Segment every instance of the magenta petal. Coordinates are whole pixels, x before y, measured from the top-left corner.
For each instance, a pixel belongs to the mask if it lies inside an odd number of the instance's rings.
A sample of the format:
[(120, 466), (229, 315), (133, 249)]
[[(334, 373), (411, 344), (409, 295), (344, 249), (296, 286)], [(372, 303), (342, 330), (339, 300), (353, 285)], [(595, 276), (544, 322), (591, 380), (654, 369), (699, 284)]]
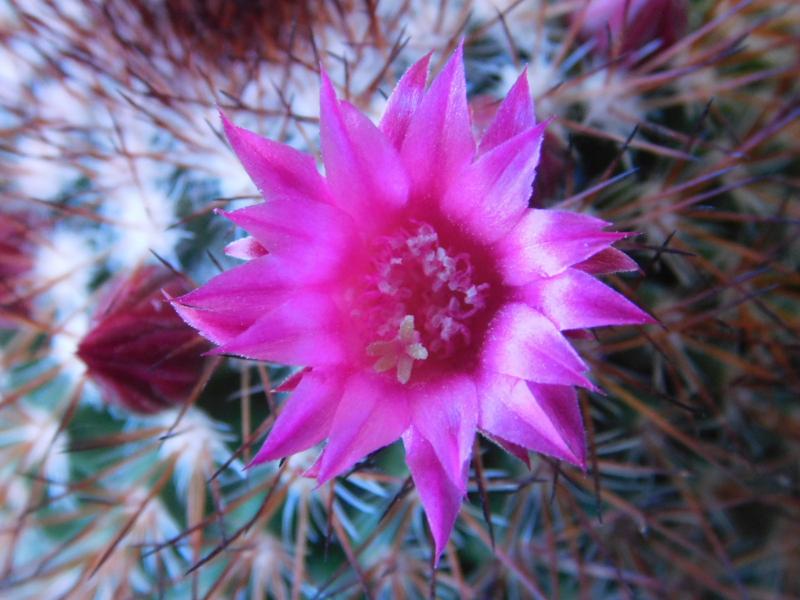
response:
[(321, 86), (321, 147), (328, 183), (337, 205), (359, 221), (362, 226), (376, 227), (388, 215), (405, 205), (408, 199), (408, 179), (398, 153), (380, 130), (352, 105), (339, 101), (327, 75), (323, 71)]
[(582, 468), (586, 468), (586, 452), (585, 431), (581, 409), (575, 388), (567, 386), (538, 384), (531, 382), (526, 382), (537, 404), (548, 417), (549, 421), (564, 441), (572, 454), (573, 459), (565, 459)]
[(562, 385), (578, 385), (592, 389), (595, 387), (581, 374), (588, 369), (574, 350), (549, 319), (534, 309), (522, 303), (513, 303), (505, 306), (499, 311), (490, 325), (483, 352), (483, 362), (487, 370), (537, 382)]
[(432, 446), (422, 434), (412, 426), (403, 435), (407, 463), (424, 509), (434, 542), (435, 552), (435, 566), (437, 566), (453, 528), (463, 499), (466, 493), (466, 468), (462, 473), (458, 482), (454, 483), (440, 463)]
[(467, 99), (463, 60), (463, 47), (459, 45), (444, 68), (431, 85), (411, 119), (401, 151), (402, 158), (411, 179), (411, 197), (418, 202), (437, 202), (445, 193), (462, 170), (473, 159), (475, 148)]
[(528, 451), (525, 447), (501, 438), (497, 437), (495, 442), (502, 447), (505, 451), (519, 459), (522, 462), (529, 468), (531, 467), (530, 456)]
[(492, 149), (467, 168), (442, 201), (442, 211), (454, 220), (464, 225), (468, 230), (486, 243), (491, 243), (505, 235), (516, 225), (527, 211), (540, 150), (547, 123), (543, 123), (522, 133)]
[(526, 301), (551, 320), (559, 330), (582, 329), (603, 326), (652, 323), (656, 321), (620, 294), (586, 273), (573, 269), (569, 269), (555, 277), (539, 280), (525, 287), (522, 292)]
[(585, 463), (584, 432), (579, 405), (573, 388), (568, 386), (535, 385), (514, 377), (492, 374), (488, 374), (482, 380), (480, 386), (480, 428), (491, 436), (517, 444), (534, 451), (543, 453), (583, 467)]
[(177, 303), (188, 307), (240, 316), (254, 320), (284, 301), (291, 287), (306, 284), (293, 264), (279, 257), (271, 255), (265, 255), (233, 268), (214, 277), (201, 287), (176, 299)]
[(567, 339), (582, 339), (589, 340), (596, 339), (594, 334), (590, 330), (578, 329), (573, 330), (567, 330), (562, 332)]
[(304, 198), (278, 198), (274, 200), (249, 206), (232, 212), (222, 212), (223, 215), (258, 239), (271, 253), (280, 253), (285, 249), (287, 255), (296, 250), (298, 246), (315, 244), (333, 251), (342, 251), (347, 245), (347, 240), (355, 236), (355, 225), (351, 217), (335, 206)]
[(581, 262), (576, 264), (571, 267), (595, 275), (622, 272), (639, 271), (639, 267), (637, 263), (625, 253), (615, 248), (610, 247)]
[(205, 337), (218, 344), (225, 343), (242, 333), (264, 314), (280, 305), (293, 293), (289, 288), (298, 283), (294, 271), (286, 266), (285, 262), (266, 255), (218, 275), (201, 287), (172, 301), (174, 308), (187, 323), (196, 329)]
[(338, 307), (326, 294), (296, 291), (290, 300), (264, 315), (242, 334), (218, 347), (212, 354), (228, 354), (286, 364), (310, 366), (340, 364), (349, 360), (345, 327)]
[(187, 324), (195, 329), (205, 338), (215, 343), (221, 344), (239, 335), (253, 324), (253, 320), (243, 316), (237, 316), (196, 309), (183, 305), (173, 300), (172, 305), (176, 312)]
[(321, 454), (316, 457), (316, 458), (313, 464), (305, 470), (302, 474), (303, 478), (317, 479), (319, 475), (320, 464), (321, 460)]
[(479, 154), (485, 153), (521, 133), (536, 126), (536, 122), (533, 103), (528, 84), (528, 75), (526, 67), (501, 103), (491, 124), (481, 140), (479, 148)]
[(265, 197), (280, 196), (290, 196), (310, 198), (322, 201), (328, 199), (328, 191), (324, 180), (319, 173), (313, 157), (281, 143), (274, 142), (233, 124), (221, 113), (224, 131), (233, 149), (250, 177)]
[(529, 469), (531, 466), (529, 451), (525, 447), (506, 440), (496, 435), (491, 434), (486, 430), (481, 428), (481, 433), (488, 439), (500, 447), (508, 453), (514, 456), (525, 464)]
[(265, 442), (252, 461), (253, 465), (283, 457), (306, 450), (319, 443), (328, 436), (332, 420), (343, 391), (344, 377), (338, 370), (321, 370), (315, 369), (306, 373), (283, 407)]
[(471, 454), (477, 421), (477, 402), (475, 385), (471, 378), (464, 376), (456, 376), (421, 385), (412, 391), (410, 398), (413, 424), (432, 446), (444, 470), (454, 483), (458, 483)]
[(311, 367), (305, 367), (291, 373), (273, 389), (274, 392), (284, 393), (291, 392), (297, 388), (305, 375), (311, 371)]
[(253, 236), (249, 236), (234, 241), (225, 246), (224, 252), (228, 256), (242, 260), (249, 260), (263, 256), (267, 254), (266, 250)]
[(315, 283), (336, 278), (340, 267), (350, 259), (358, 238), (352, 219), (343, 211), (332, 205), (301, 198), (279, 198), (274, 200), (247, 207), (233, 212), (223, 213), (230, 220), (253, 235), (270, 253), (293, 264), (295, 278), (306, 283)]
[(408, 69), (397, 84), (388, 100), (384, 114), (380, 123), (380, 129), (395, 148), (399, 151), (405, 138), (412, 116), (419, 105), (424, 95), (431, 55), (430, 52)]
[(352, 376), (346, 383), (344, 392), (331, 426), (329, 440), (321, 458), (318, 482), (322, 484), (345, 471), (367, 455), (395, 441), (409, 426), (409, 409), (407, 399), (407, 391), (397, 382), (378, 374), (366, 373)]
[(510, 285), (523, 285), (541, 277), (556, 275), (572, 265), (579, 263), (607, 248), (613, 243), (631, 234), (602, 231), (608, 224), (601, 220), (586, 215), (561, 211), (533, 209), (526, 213), (507, 237), (501, 239), (496, 246), (500, 255), (499, 263), (506, 283)]

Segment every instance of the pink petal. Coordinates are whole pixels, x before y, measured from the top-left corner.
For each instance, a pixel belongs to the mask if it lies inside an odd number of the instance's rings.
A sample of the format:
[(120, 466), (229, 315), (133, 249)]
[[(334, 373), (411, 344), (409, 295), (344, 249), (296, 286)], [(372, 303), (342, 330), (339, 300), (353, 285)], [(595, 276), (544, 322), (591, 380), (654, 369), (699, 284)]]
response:
[(491, 124), (481, 140), (479, 148), (479, 154), (485, 153), (523, 132), (532, 128), (536, 125), (534, 107), (528, 84), (528, 75), (526, 67), (501, 103)]
[(248, 236), (229, 243), (224, 250), (225, 254), (234, 258), (245, 260), (249, 260), (263, 256), (267, 254), (266, 250), (253, 236)]
[(252, 461), (251, 466), (306, 450), (319, 443), (328, 436), (333, 418), (344, 388), (344, 376), (337, 370), (323, 370), (315, 369), (306, 373), (283, 407), (265, 442)]
[(273, 392), (285, 393), (294, 391), (302, 380), (305, 375), (311, 371), (311, 368), (307, 367), (297, 370), (290, 374), (274, 388)]
[(253, 321), (245, 317), (200, 310), (179, 304), (177, 301), (173, 301), (172, 306), (178, 314), (187, 324), (195, 329), (205, 338), (217, 344), (221, 344), (239, 335), (252, 325)]
[(489, 151), (467, 168), (449, 190), (442, 202), (442, 211), (455, 221), (464, 225), (468, 230), (486, 243), (491, 243), (507, 234), (528, 211), (528, 203), (532, 193), (532, 187), (545, 129), (548, 123), (543, 123), (516, 136)]
[(227, 315), (203, 310), (199, 310), (178, 304), (177, 301), (173, 301), (172, 306), (184, 322), (195, 329), (200, 335), (216, 344), (222, 344), (240, 334), (254, 323), (243, 316)]
[(575, 388), (567, 386), (537, 384), (529, 381), (527, 385), (541, 410), (545, 413), (572, 453), (575, 460), (569, 460), (574, 464), (585, 469), (586, 465), (586, 437), (581, 408)]
[(431, 55), (430, 52), (406, 71), (394, 89), (387, 103), (380, 125), (380, 129), (395, 148), (399, 151), (405, 138), (412, 116), (417, 109), (424, 95)]
[(539, 312), (522, 303), (513, 303), (505, 306), (501, 309), (490, 324), (483, 352), (483, 362), (487, 370), (537, 382), (564, 385), (578, 385), (589, 388), (594, 386), (581, 374), (587, 370), (585, 365), (574, 350), (555, 327), (552, 322)]
[(526, 301), (551, 320), (559, 330), (572, 329), (582, 329), (602, 326), (652, 323), (656, 321), (620, 294), (605, 285), (590, 275), (576, 269), (568, 269), (559, 275), (537, 281), (523, 288), (522, 293)]
[(353, 375), (346, 384), (342, 399), (336, 411), (330, 431), (329, 441), (322, 455), (318, 479), (320, 485), (345, 471), (367, 455), (395, 441), (408, 428), (410, 420), (407, 398), (407, 390), (400, 384), (384, 376), (371, 373)]
[(348, 362), (347, 331), (338, 307), (326, 294), (296, 291), (288, 301), (265, 314), (243, 333), (213, 350), (211, 354), (229, 354), (272, 362), (294, 365), (314, 366), (339, 364)]
[(217, 275), (200, 288), (175, 299), (178, 304), (205, 310), (219, 310), (232, 309), (237, 312), (253, 312), (253, 316), (264, 313), (264, 305), (269, 306), (274, 304), (269, 297), (277, 284), (286, 286), (295, 283), (291, 272), (285, 272), (280, 268), (283, 262), (272, 256), (264, 256)]
[(413, 425), (431, 444), (439, 461), (453, 483), (458, 483), (461, 479), (463, 471), (471, 455), (477, 421), (477, 403), (475, 385), (471, 378), (464, 376), (444, 378), (435, 382), (423, 384), (412, 390), (410, 398)]
[(319, 475), (320, 464), (321, 460), (321, 454), (317, 456), (314, 462), (309, 468), (304, 471), (302, 475), (304, 478), (317, 479)]
[(572, 265), (579, 263), (607, 248), (614, 242), (630, 235), (626, 233), (608, 232), (602, 230), (608, 223), (586, 215), (562, 211), (531, 209), (522, 218), (515, 228), (496, 245), (500, 255), (499, 263), (507, 285), (523, 285), (541, 277), (556, 275)]
[(233, 149), (250, 177), (265, 197), (280, 196), (290, 196), (316, 199), (322, 201), (328, 198), (327, 186), (318, 171), (314, 158), (286, 145), (269, 140), (247, 130), (233, 125), (222, 112), (221, 117), (225, 133)]
[(352, 105), (338, 100), (328, 76), (323, 72), (321, 86), (321, 145), (327, 180), (337, 205), (360, 221), (361, 226), (374, 227), (405, 205), (408, 199), (408, 179), (398, 153), (380, 130)]
[(205, 337), (218, 344), (225, 343), (242, 333), (264, 314), (286, 301), (291, 294), (290, 287), (298, 283), (293, 270), (284, 261), (266, 255), (218, 275), (201, 287), (172, 301), (173, 306), (181, 317)]
[(562, 332), (567, 339), (580, 339), (589, 340), (596, 339), (596, 337), (590, 330), (580, 329), (574, 330), (567, 330)]
[(594, 275), (622, 272), (639, 271), (639, 267), (637, 263), (625, 253), (615, 248), (610, 247), (579, 263), (575, 264), (572, 268), (578, 269)]
[(454, 526), (463, 498), (466, 493), (466, 468), (462, 473), (458, 483), (454, 483), (438, 459), (433, 447), (421, 433), (412, 426), (403, 435), (407, 463), (424, 509), (434, 542), (435, 552), (435, 566), (437, 566)]
[(254, 205), (233, 212), (221, 213), (240, 227), (246, 230), (272, 254), (294, 264), (296, 278), (307, 283), (316, 283), (335, 279), (343, 265), (351, 262), (351, 257), (358, 245), (358, 235), (352, 219), (344, 212), (332, 205), (301, 198), (280, 198)]
[(530, 384), (518, 378), (488, 373), (480, 382), (480, 415), (479, 426), (491, 436), (520, 445), (531, 450), (559, 458), (581, 467), (585, 466), (585, 455), (584, 432), (579, 405), (573, 387)]
[(529, 451), (523, 446), (510, 442), (490, 433), (484, 429), (481, 429), (481, 433), (488, 439), (500, 447), (508, 453), (512, 455), (524, 463), (529, 469), (531, 466)]
[(463, 48), (460, 44), (442, 71), (433, 82), (411, 119), (401, 151), (402, 158), (411, 179), (411, 196), (417, 202), (437, 202), (463, 169), (473, 159), (475, 148), (467, 100), (463, 61)]

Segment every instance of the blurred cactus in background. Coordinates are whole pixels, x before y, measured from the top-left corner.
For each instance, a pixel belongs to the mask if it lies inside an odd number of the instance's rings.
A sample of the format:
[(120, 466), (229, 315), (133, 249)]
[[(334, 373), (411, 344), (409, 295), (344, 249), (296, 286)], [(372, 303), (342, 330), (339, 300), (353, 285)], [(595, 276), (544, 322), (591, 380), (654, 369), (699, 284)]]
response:
[[(252, 3), (215, 0), (8, 0), (0, 6), (0, 598), (274, 598), (376, 597), (787, 598), (800, 596), (800, 404), (800, 251), (798, 247), (800, 162), (800, 6), (768, 0), (666, 2), (582, 0), (355, 0)], [(182, 294), (238, 263), (223, 251), (240, 233), (212, 212), (251, 205), (261, 198), (223, 137), (219, 109), (239, 125), (319, 157), (319, 69), (324, 66), (338, 94), (377, 122), (400, 75), (428, 51), (435, 74), (462, 39), (473, 125), (483, 131), (524, 65), (540, 122), (552, 116), (531, 198), (532, 206), (591, 214), (637, 234), (617, 244), (637, 262), (638, 272), (619, 273), (619, 256), (593, 261), (592, 272), (654, 315), (662, 326), (607, 328), (573, 339), (601, 391), (579, 391), (588, 440), (588, 470), (513, 447), (517, 458), (479, 437), (469, 470), (468, 495), (437, 569), (422, 506), (397, 443), (373, 454), (344, 476), (320, 486), (306, 476), (316, 452), (246, 468), (303, 373), (296, 369), (205, 353), (209, 347), (177, 318), (165, 298)]]

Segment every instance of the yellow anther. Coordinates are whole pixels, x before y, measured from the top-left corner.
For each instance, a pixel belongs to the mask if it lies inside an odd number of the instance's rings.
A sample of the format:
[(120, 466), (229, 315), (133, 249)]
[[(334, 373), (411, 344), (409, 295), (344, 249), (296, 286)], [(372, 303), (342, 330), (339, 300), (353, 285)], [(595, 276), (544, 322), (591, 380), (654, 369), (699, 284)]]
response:
[(367, 346), (366, 351), (369, 356), (379, 357), (373, 366), (376, 372), (384, 372), (396, 367), (397, 380), (403, 384), (407, 383), (410, 379), (413, 368), (414, 360), (424, 360), (428, 358), (428, 352), (424, 345), (419, 342), (419, 334), (415, 329), (413, 315), (406, 315), (400, 324), (397, 336), (392, 340), (384, 340), (373, 342)]

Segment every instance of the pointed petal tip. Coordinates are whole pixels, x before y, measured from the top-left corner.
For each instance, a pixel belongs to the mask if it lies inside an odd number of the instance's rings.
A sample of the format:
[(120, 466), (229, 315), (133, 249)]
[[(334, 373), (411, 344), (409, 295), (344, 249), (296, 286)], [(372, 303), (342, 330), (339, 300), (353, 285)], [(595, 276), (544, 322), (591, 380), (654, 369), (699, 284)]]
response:
[(641, 311), (641, 319), (640, 326), (649, 325), (660, 325), (661, 327), (665, 327), (663, 323), (656, 317), (655, 317), (646, 311), (640, 309)]
[(184, 300), (192, 294), (195, 290), (192, 291), (180, 296), (167, 298), (167, 300), (172, 307), (185, 322), (191, 326), (191, 322), (189, 319), (188, 311), (195, 310), (201, 310), (203, 309), (198, 309)]
[(313, 489), (318, 489), (333, 479), (339, 474), (335, 472), (332, 468), (326, 465), (321, 465), (317, 469), (314, 476), (317, 482), (317, 486)]
[(434, 553), (433, 568), (438, 570), (441, 560), (442, 556), (446, 547), (446, 542), (443, 547), (439, 547), (439, 545), (434, 541)]
[(579, 468), (585, 475), (588, 469), (588, 464), (585, 440), (578, 448), (572, 450), (570, 459), (567, 462), (578, 468)]
[(285, 457), (275, 455), (269, 447), (269, 435), (258, 451), (246, 466), (245, 468), (248, 470), (261, 464)]
[(449, 71), (452, 69), (457, 72), (461, 71), (461, 76), (464, 81), (464, 85), (466, 86), (466, 79), (464, 71), (464, 62), (463, 58), (464, 52), (464, 38), (462, 37), (448, 59), (445, 65), (441, 70), (440, 75), (445, 72)]
[(504, 450), (505, 452), (514, 457), (526, 465), (529, 470), (531, 469), (530, 452), (526, 447), (504, 439), (481, 428), (479, 431), (484, 437)]
[(455, 524), (448, 526), (439, 526), (438, 530), (434, 530), (430, 519), (427, 519), (429, 531), (433, 542), (433, 565), (434, 569), (439, 567), (442, 557), (445, 551)]
[[(317, 478), (319, 473), (321, 453), (315, 459), (313, 463), (302, 473), (302, 477), (306, 478), (315, 479)], [(318, 483), (314, 489), (318, 489), (322, 484)]]
[(320, 92), (321, 102), (323, 95), (328, 98), (333, 97), (334, 99), (338, 99), (331, 79), (326, 70), (320, 62), (319, 68), (320, 70)]
[(586, 458), (585, 455), (581, 457), (580, 457), (576, 463), (576, 467), (577, 466), (586, 474), (588, 470), (588, 463)]
[(207, 357), (223, 356), (228, 354), (223, 348), (223, 346), (218, 346), (203, 353), (202, 356)]
[(564, 455), (554, 456), (555, 460), (569, 464), (581, 470), (585, 476), (588, 470), (588, 463), (584, 452), (583, 454), (572, 453), (569, 455)]
[(270, 460), (261, 456), (260, 450), (249, 462), (242, 467), (242, 470), (248, 472), (254, 468)]
[(222, 124), (224, 134), (230, 145), (233, 146), (234, 143), (232, 138), (236, 136), (237, 133), (240, 128), (236, 125), (233, 122), (222, 109), (218, 107), (218, 112), (220, 120)]
[(604, 396), (606, 395), (604, 391), (587, 378), (584, 378), (585, 384), (580, 386), (587, 390)]

